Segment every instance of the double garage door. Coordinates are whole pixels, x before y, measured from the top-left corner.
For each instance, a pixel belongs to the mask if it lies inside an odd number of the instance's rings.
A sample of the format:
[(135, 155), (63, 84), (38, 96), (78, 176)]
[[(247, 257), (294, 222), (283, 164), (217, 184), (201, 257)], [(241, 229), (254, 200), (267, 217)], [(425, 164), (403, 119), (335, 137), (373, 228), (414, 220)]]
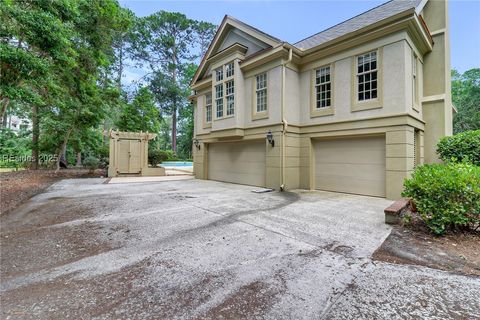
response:
[(264, 187), (266, 178), (266, 156), (265, 152), (266, 148), (265, 139), (258, 141), (233, 142), (223, 143), (218, 143), (210, 144), (208, 148), (208, 179), (213, 180)]
[[(340, 192), (385, 197), (385, 138), (381, 136), (369, 137), (323, 140), (313, 142), (314, 154), (315, 189)], [(266, 157), (265, 152), (266, 148), (265, 140), (240, 142), (218, 143), (210, 144), (208, 148), (208, 179), (255, 186), (265, 186), (266, 176)]]
[(315, 155), (315, 185), (316, 189), (342, 192), (374, 196), (385, 197), (385, 173), (386, 169), (385, 164), (386, 160), (385, 155), (385, 139), (382, 135), (378, 137), (370, 137), (339, 139), (318, 141), (314, 143)]

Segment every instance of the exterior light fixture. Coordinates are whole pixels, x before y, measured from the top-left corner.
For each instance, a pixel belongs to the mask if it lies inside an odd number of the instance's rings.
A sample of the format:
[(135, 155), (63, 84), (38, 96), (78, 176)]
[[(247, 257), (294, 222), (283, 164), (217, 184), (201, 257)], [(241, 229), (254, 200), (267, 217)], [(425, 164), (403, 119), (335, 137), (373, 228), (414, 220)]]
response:
[(195, 139), (194, 142), (195, 147), (199, 150), (200, 150), (201, 146), (200, 147), (200, 143), (198, 139)]
[(268, 131), (267, 136), (266, 134), (266, 138), (269, 144), (271, 144), (272, 147), (274, 147), (275, 142), (273, 138), (273, 135), (271, 131)]

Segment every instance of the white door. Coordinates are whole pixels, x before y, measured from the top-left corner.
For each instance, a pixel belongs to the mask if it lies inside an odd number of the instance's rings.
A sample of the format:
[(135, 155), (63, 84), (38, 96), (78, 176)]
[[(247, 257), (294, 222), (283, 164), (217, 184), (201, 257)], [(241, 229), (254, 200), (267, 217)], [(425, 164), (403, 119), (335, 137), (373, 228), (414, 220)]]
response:
[(257, 141), (233, 142), (209, 144), (208, 149), (208, 179), (212, 180), (257, 186), (265, 186), (265, 172), (266, 160), (265, 149), (266, 147), (265, 140)]
[(322, 140), (314, 142), (315, 154), (315, 185), (316, 189), (349, 193), (376, 196), (385, 197), (386, 151), (384, 136), (368, 137), (328, 140)]

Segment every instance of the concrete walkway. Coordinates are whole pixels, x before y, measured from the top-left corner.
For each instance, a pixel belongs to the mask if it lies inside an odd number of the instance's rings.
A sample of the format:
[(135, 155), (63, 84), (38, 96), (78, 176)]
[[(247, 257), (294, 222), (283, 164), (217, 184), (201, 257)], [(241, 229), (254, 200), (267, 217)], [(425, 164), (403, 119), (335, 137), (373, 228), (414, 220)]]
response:
[(480, 319), (480, 279), (421, 267), (372, 262), (370, 256), (389, 234), (390, 228), (383, 223), (383, 208), (391, 202), (384, 199), (324, 192), (252, 193), (252, 187), (191, 179), (164, 181), (142, 181), (104, 184), (104, 179), (84, 179), (59, 182), (9, 215), (0, 217), (2, 258), (1, 263), (1, 319), (326, 319)]

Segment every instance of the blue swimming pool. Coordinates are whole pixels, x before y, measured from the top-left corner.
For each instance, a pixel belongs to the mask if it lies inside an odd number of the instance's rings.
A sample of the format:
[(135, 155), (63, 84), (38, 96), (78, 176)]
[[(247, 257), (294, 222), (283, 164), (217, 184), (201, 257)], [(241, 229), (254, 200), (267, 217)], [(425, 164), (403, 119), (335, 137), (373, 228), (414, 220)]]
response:
[(189, 167), (193, 166), (193, 162), (187, 161), (165, 161), (164, 163), (163, 161), (161, 165), (164, 167)]

